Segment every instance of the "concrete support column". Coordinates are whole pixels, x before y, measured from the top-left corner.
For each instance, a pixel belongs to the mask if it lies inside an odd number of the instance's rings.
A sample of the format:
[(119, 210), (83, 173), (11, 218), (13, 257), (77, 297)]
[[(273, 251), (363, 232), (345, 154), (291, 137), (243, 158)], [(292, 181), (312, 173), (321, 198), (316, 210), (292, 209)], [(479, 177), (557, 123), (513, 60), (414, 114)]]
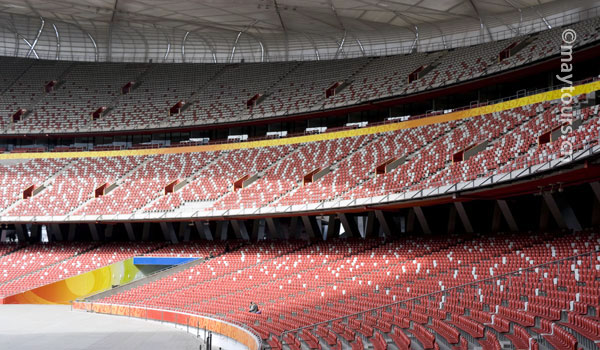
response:
[(511, 231), (515, 232), (519, 231), (518, 227), (506, 200), (497, 200), (498, 207), (499, 207)]
[(93, 223), (89, 223), (88, 225), (90, 233), (92, 240), (97, 241), (101, 240), (100, 239), (97, 228), (97, 225)]
[(499, 231), (501, 226), (502, 214), (500, 209), (497, 203), (495, 203), (494, 206), (492, 219), (491, 232), (495, 232), (494, 233)]
[(15, 224), (15, 230), (17, 237), (17, 238), (20, 243), (29, 241), (29, 238), (27, 234), (27, 228), (25, 225), (21, 224)]
[(461, 202), (454, 202), (454, 205), (456, 209), (458, 215), (467, 233), (473, 233), (474, 231), (469, 218), (463, 205)]
[(301, 221), (298, 216), (295, 216), (291, 218), (289, 228), (287, 232), (286, 232), (284, 228), (283, 233), (284, 240), (285, 239), (290, 239), (290, 237), (300, 238), (299, 236)]
[(578, 219), (572, 206), (568, 202), (566, 197), (561, 193), (556, 196), (556, 201), (559, 207), (561, 214), (566, 225), (570, 229), (576, 231), (582, 231), (582, 226)]
[(360, 234), (357, 223), (351, 215), (344, 213), (338, 213), (338, 217), (340, 218), (341, 223), (344, 228), (345, 232), (349, 234), (352, 237), (356, 237), (354, 238), (360, 237)]
[(213, 241), (213, 235), (211, 231), (210, 224), (207, 222), (195, 221), (197, 222), (194, 222), (196, 229), (201, 239), (204, 239), (209, 241)]
[(360, 237), (365, 238), (366, 238), (366, 230), (367, 220), (367, 216), (363, 215), (359, 215), (356, 219), (358, 230)]
[(323, 240), (326, 240), (335, 238), (339, 236), (340, 228), (340, 223), (339, 218), (335, 215), (330, 215), (328, 218), (327, 230), (323, 233)]
[(41, 229), (40, 225), (36, 224), (32, 224), (30, 228), (30, 242), (39, 242), (41, 239)]
[(431, 231), (423, 211), (421, 207), (417, 206), (416, 206), (414, 207), (413, 207), (416, 217), (419, 222), (421, 228), (425, 234), (431, 234)]
[(414, 228), (416, 216), (413, 208), (409, 208), (407, 213), (406, 224), (406, 232), (412, 233), (414, 232)]
[(282, 237), (282, 231), (281, 227), (280, 222), (278, 219), (274, 218), (266, 218), (265, 221), (267, 227), (268, 233), (268, 237), (271, 239), (281, 239)]
[(124, 225), (129, 241), (134, 241), (136, 240), (135, 233), (133, 229), (132, 224), (129, 222), (125, 222)]
[(541, 231), (545, 231), (548, 229), (549, 225), (550, 212), (547, 205), (546, 204), (544, 199), (542, 198), (541, 202), (540, 203), (540, 213), (539, 224), (539, 228)]
[(456, 208), (453, 204), (449, 209), (447, 232), (449, 234), (454, 234), (456, 229), (456, 216), (457, 212)]
[(596, 181), (597, 182), (591, 182), (590, 185), (597, 201), (600, 203), (600, 183)]
[(387, 213), (380, 210), (376, 210), (375, 215), (377, 219), (385, 237), (391, 239), (397, 231), (396, 226), (392, 218)]
[(179, 227), (179, 231), (178, 236), (179, 240), (185, 242), (189, 242), (190, 238), (190, 234), (191, 228), (190, 223), (186, 222), (180, 222)]
[(104, 226), (104, 239), (107, 240), (111, 239), (112, 238), (115, 225), (113, 224), (109, 224), (105, 225), (101, 225), (100, 227)]
[(49, 236), (49, 241), (63, 241), (64, 237), (63, 235), (59, 224), (51, 224), (46, 228), (50, 230), (49, 231), (48, 238)]
[(236, 238), (241, 239), (245, 241), (249, 241), (250, 240), (246, 226), (243, 220), (231, 220), (232, 228), (236, 237)]
[(252, 241), (260, 241), (265, 239), (266, 237), (266, 220), (264, 219), (257, 219), (253, 220), (253, 226), (251, 238)]
[(312, 216), (302, 216), (301, 218), (309, 240), (313, 239), (317, 237), (321, 238), (322, 236), (319, 226), (317, 222), (316, 217)]
[(221, 221), (217, 221), (216, 231), (216, 235), (219, 240), (223, 241), (227, 240), (228, 236), (228, 232), (229, 222), (228, 220), (223, 220)]
[(179, 242), (174, 230), (173, 226), (174, 225), (170, 222), (161, 221), (160, 224), (161, 229), (165, 240), (175, 244)]
[[(381, 230), (374, 211), (370, 211), (367, 216), (366, 235), (366, 237), (379, 237), (379, 234)], [(386, 239), (391, 237), (388, 237), (384, 235)]]
[(149, 222), (145, 222), (143, 223), (142, 236), (142, 241), (148, 241), (150, 238), (150, 224)]
[(67, 241), (74, 241), (76, 238), (76, 228), (77, 228), (76, 224), (71, 223), (69, 224), (68, 225), (68, 234)]
[(563, 229), (567, 228), (567, 225), (558, 206), (558, 205), (555, 200), (551, 193), (547, 192), (544, 192), (542, 196), (543, 196), (544, 201), (550, 213), (555, 220), (558, 226)]

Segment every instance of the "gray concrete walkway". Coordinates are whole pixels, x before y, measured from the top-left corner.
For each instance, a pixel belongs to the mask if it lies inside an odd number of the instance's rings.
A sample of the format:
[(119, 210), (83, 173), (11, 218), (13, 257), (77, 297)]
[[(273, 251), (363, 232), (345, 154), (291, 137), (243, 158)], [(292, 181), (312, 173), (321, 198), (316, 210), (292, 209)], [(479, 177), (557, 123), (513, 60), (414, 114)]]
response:
[(0, 305), (0, 349), (4, 350), (55, 349), (89, 349), (93, 350), (108, 349), (114, 350), (119, 349), (127, 350), (136, 349), (152, 350), (167, 349), (199, 349), (201, 341), (184, 330), (178, 329), (171, 325), (137, 319), (116, 316), (95, 314), (79, 311), (70, 311), (70, 306), (40, 305)]

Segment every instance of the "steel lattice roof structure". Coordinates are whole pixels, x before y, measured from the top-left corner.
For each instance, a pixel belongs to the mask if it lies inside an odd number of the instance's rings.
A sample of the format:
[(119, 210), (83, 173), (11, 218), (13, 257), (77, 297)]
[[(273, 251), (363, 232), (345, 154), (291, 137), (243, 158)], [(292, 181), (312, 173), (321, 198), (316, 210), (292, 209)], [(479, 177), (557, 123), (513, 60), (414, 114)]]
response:
[(430, 51), (470, 45), (528, 34), (600, 15), (600, 1), (584, 0), (191, 0), (0, 0), (0, 55), (88, 61), (153, 62), (256, 62), (291, 60), (315, 60), (410, 53), (415, 50)]

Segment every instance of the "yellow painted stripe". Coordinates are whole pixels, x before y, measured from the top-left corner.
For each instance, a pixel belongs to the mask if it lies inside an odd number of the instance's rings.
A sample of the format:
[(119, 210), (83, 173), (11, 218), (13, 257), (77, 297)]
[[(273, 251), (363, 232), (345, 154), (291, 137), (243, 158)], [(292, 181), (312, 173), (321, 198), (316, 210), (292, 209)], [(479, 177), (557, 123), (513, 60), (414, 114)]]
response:
[[(254, 148), (295, 144), (343, 138), (386, 132), (458, 120), (516, 108), (542, 102), (560, 99), (563, 93), (560, 89), (546, 92), (485, 106), (459, 111), (441, 115), (395, 123), (342, 131), (285, 138), (255, 141), (171, 148), (107, 151), (69, 152), (24, 153), (14, 154), (0, 154), (0, 159), (64, 158), (112, 157), (121, 156), (136, 156), (166, 154), (173, 154)], [(600, 90), (600, 80), (576, 86), (571, 93), (574, 96)]]

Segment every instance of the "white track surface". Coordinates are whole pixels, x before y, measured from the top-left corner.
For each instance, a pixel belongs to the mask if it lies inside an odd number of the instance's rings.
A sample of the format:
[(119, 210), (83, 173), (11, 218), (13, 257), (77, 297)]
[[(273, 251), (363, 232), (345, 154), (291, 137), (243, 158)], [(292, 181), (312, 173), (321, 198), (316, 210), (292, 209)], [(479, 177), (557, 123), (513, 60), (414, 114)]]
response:
[[(188, 334), (185, 329), (180, 329), (171, 324), (163, 324), (159, 322), (116, 316), (89, 313), (81, 311), (71, 311), (69, 306), (45, 305), (0, 305), (0, 348), (13, 350), (38, 349), (89, 349), (93, 350), (108, 349), (142, 349), (146, 350), (171, 349), (199, 349), (200, 344), (204, 347), (204, 342), (196, 338), (195, 334)], [(227, 338), (221, 337), (213, 337), (213, 349), (218, 349), (220, 345), (225, 349), (244, 349), (245, 347)]]

